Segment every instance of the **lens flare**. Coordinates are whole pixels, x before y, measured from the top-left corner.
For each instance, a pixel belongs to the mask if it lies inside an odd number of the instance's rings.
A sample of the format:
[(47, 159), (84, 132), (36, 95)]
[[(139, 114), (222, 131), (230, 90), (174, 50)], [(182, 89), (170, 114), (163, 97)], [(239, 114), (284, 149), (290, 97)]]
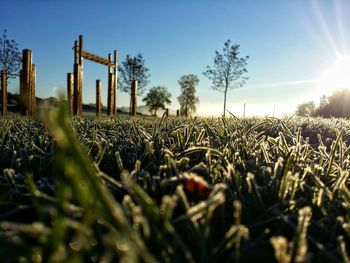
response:
[(319, 87), (321, 92), (326, 95), (329, 95), (336, 90), (348, 88), (350, 88), (350, 56), (343, 56), (334, 61), (333, 63), (328, 69), (324, 71), (319, 80)]

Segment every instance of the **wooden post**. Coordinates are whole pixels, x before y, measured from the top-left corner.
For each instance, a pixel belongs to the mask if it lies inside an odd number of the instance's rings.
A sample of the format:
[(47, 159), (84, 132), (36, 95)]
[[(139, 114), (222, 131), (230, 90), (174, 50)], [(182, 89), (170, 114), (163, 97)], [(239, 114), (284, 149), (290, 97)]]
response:
[[(115, 77), (114, 72), (111, 72), (111, 68), (112, 67), (108, 66), (108, 92), (107, 111), (107, 115), (110, 116), (114, 114), (115, 112), (115, 103), (114, 105), (115, 99), (114, 93), (115, 89)], [(108, 59), (111, 64), (112, 58), (111, 53), (110, 55), (109, 53), (108, 58)]]
[(83, 49), (83, 36), (81, 35), (79, 35), (79, 54), (78, 61), (81, 66), (83, 63), (83, 59), (82, 55)]
[(169, 115), (169, 109), (167, 107), (165, 110), (165, 117), (168, 117)]
[(67, 100), (69, 109), (72, 114), (74, 111), (74, 92), (73, 79), (73, 75), (72, 73), (68, 73), (67, 76)]
[(74, 87), (74, 109), (73, 114), (76, 115), (80, 116), (82, 112), (81, 113), (80, 107), (81, 89), (81, 85), (80, 87), (81, 81), (81, 66), (78, 64), (74, 64), (74, 79), (73, 83)]
[(36, 115), (36, 67), (33, 63), (32, 65), (31, 80), (31, 114), (32, 116)]
[(116, 114), (117, 109), (117, 105), (116, 101), (117, 97), (117, 91), (118, 71), (118, 57), (117, 50), (114, 50), (114, 67), (113, 71), (114, 75), (114, 79), (113, 94), (114, 94), (113, 99), (113, 106), (114, 104), (113, 110), (113, 114)]
[(101, 96), (102, 84), (101, 80), (96, 80), (96, 116), (100, 116), (101, 114)]
[(4, 70), (2, 70), (1, 73), (1, 95), (1, 115), (4, 116), (6, 115), (7, 111), (7, 72)]
[(176, 116), (179, 117), (180, 115), (180, 110), (177, 110), (176, 112)]
[(74, 73), (73, 71), (74, 77), (73, 83), (74, 87), (74, 105), (73, 114), (76, 115), (81, 116), (82, 114), (82, 100), (83, 78), (83, 59), (82, 55), (83, 49), (83, 37), (81, 34), (79, 37), (79, 45), (76, 40), (75, 42), (74, 53)]
[(137, 96), (138, 82), (137, 80), (133, 80), (132, 82), (131, 93), (131, 116), (136, 116), (137, 112)]
[(74, 44), (74, 64), (79, 64), (79, 50), (78, 41), (75, 41)]
[(31, 114), (31, 108), (32, 100), (31, 102), (32, 96), (31, 97), (32, 91), (31, 92), (32, 87), (32, 52), (28, 49), (24, 49), (22, 52), (22, 67), (20, 79), (20, 92), (21, 114), (27, 116)]
[(81, 35), (79, 35), (79, 66), (80, 64), (79, 72), (79, 76), (80, 74), (78, 81), (79, 79), (79, 97), (78, 95), (79, 103), (79, 114), (77, 115), (82, 115), (83, 109), (82, 102), (83, 84), (83, 58), (82, 54), (83, 50), (83, 36)]

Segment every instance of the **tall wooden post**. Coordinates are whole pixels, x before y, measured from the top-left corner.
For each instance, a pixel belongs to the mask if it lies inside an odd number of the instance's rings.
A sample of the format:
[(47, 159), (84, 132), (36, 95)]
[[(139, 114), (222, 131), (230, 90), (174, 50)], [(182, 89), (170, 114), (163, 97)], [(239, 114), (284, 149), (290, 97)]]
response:
[(79, 115), (82, 115), (83, 110), (82, 103), (83, 84), (83, 58), (82, 54), (83, 50), (83, 36), (81, 35), (79, 35), (79, 63), (80, 67), (79, 68), (79, 76), (80, 74), (78, 81), (79, 79), (79, 97), (78, 95), (79, 101)]
[(73, 95), (74, 93), (73, 100), (73, 109), (72, 111), (73, 115), (77, 115), (78, 111), (78, 96), (79, 90), (78, 81), (78, 72), (79, 58), (78, 41), (75, 41), (74, 44), (74, 55), (73, 74)]
[(31, 114), (32, 110), (31, 111), (32, 97), (32, 83), (31, 83), (33, 79), (32, 76), (32, 52), (28, 49), (24, 49), (22, 52), (22, 67), (20, 79), (20, 92), (21, 114), (27, 116)]
[(113, 101), (114, 106), (113, 109), (113, 114), (116, 114), (117, 108), (117, 101), (116, 103), (117, 97), (117, 91), (118, 73), (118, 57), (117, 50), (114, 50), (114, 67), (113, 71), (114, 75), (114, 83), (113, 92), (114, 96)]
[(96, 116), (100, 116), (101, 114), (101, 98), (102, 84), (101, 80), (96, 80)]
[(68, 73), (67, 76), (67, 100), (69, 109), (71, 113), (73, 113), (74, 105), (74, 92), (73, 79), (73, 75), (72, 73)]
[(36, 115), (36, 82), (36, 67), (33, 63), (32, 65), (31, 80), (31, 113), (32, 117), (34, 115)]
[(131, 116), (136, 116), (137, 112), (137, 96), (138, 82), (137, 80), (133, 80), (132, 82), (131, 93)]
[[(108, 92), (107, 111), (107, 115), (109, 116), (114, 114), (115, 112), (115, 96), (114, 91), (115, 93), (115, 76), (113, 71), (112, 73), (112, 69), (111, 66), (108, 66)], [(112, 62), (112, 58), (110, 53), (108, 56), (108, 59), (111, 64)], [(113, 70), (114, 72), (114, 69)]]
[(7, 111), (7, 72), (4, 70), (2, 70), (1, 73), (1, 95), (1, 115), (4, 116), (6, 115)]
[(74, 107), (73, 114), (78, 116), (82, 115), (82, 100), (83, 78), (83, 59), (82, 55), (83, 49), (83, 37), (81, 34), (79, 37), (79, 45), (76, 40), (75, 42), (74, 51), (74, 62), (75, 60), (74, 69), (74, 78), (73, 82), (74, 88)]
[(81, 65), (77, 64), (75, 64), (74, 67), (74, 79), (73, 83), (74, 87), (74, 115), (78, 115), (79, 117), (82, 113), (82, 110), (81, 103), (80, 103), (82, 99), (81, 87), (82, 79)]

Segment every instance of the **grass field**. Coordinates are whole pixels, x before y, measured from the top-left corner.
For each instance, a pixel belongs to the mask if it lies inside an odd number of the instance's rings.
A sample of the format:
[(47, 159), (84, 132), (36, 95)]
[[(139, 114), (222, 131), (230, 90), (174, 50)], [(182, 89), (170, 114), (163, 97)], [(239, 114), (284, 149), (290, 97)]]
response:
[(44, 123), (28, 118), (12, 116), (0, 119), (0, 255), (2, 262), (258, 262), (349, 262), (350, 236), (350, 185), (349, 181), (350, 153), (350, 121), (337, 119), (295, 118), (281, 120), (272, 118), (260, 119), (239, 119), (235, 117), (206, 119), (158, 118), (84, 118), (71, 120), (61, 105), (58, 109), (47, 112), (41, 117)]

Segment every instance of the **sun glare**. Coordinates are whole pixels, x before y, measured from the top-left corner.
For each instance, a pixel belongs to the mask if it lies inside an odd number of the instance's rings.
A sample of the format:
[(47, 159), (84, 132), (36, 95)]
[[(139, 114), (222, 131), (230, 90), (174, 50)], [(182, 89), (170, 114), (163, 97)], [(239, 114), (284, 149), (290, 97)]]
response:
[(350, 88), (350, 56), (342, 56), (335, 61), (322, 75), (319, 80), (319, 84), (322, 92), (326, 95), (330, 95), (332, 93), (336, 90), (348, 88)]

